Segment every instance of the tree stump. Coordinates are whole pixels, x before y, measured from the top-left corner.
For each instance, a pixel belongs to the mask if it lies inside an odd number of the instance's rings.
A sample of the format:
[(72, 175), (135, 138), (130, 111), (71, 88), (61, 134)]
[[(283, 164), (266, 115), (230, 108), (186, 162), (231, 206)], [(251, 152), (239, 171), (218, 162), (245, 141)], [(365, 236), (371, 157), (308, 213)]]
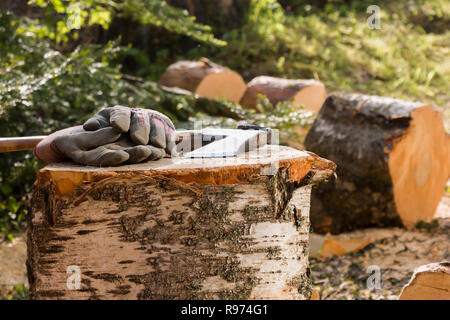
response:
[(445, 262), (428, 264), (416, 269), (410, 281), (403, 289), (398, 300), (450, 300), (450, 261)]
[(170, 65), (160, 79), (158, 84), (168, 87), (176, 87), (187, 90), (202, 96), (213, 99), (224, 98), (237, 103), (239, 102), (246, 88), (246, 84), (242, 78), (238, 73), (227, 68), (212, 62), (205, 58), (198, 61), (180, 61)]
[(305, 148), (336, 163), (337, 167), (337, 178), (320, 185), (313, 191), (311, 207), (311, 222), (315, 232), (331, 232), (335, 233), (364, 227), (403, 226), (412, 228), (421, 220), (425, 220), (433, 216), (441, 198), (450, 172), (449, 168), (450, 138), (445, 132), (442, 117), (431, 106), (397, 99), (340, 92), (332, 94), (328, 97), (307, 136), (305, 142)]
[(285, 79), (266, 76), (260, 76), (255, 78), (248, 83), (247, 88), (240, 102), (243, 107), (251, 109), (255, 108), (257, 104), (258, 94), (261, 94), (266, 96), (273, 106), (282, 101), (293, 99), (293, 105), (298, 106), (303, 105), (306, 109), (311, 110), (317, 113), (320, 109), (327, 96), (327, 95), (324, 85), (319, 81), (313, 79), (305, 80), (299, 80)]
[(28, 269), (31, 297), (35, 299), (308, 299), (310, 294), (310, 277), (308, 269), (309, 204), (311, 185), (333, 173), (335, 166), (332, 162), (292, 148), (267, 145), (261, 149), (242, 154), (235, 158), (198, 159), (176, 158), (125, 166), (101, 168), (75, 165), (70, 163), (52, 164), (39, 171), (33, 192), (32, 209), (28, 218)]

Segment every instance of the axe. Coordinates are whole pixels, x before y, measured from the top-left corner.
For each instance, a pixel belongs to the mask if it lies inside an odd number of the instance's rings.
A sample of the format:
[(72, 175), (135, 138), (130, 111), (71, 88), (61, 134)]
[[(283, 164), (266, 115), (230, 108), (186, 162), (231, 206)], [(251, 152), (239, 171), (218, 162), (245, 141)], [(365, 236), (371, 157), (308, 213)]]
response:
[[(254, 150), (268, 143), (271, 138), (271, 129), (254, 125), (240, 125), (235, 129), (209, 128), (198, 130), (176, 130), (176, 137), (177, 151), (182, 153), (182, 157), (195, 158), (205, 158), (232, 157), (244, 152)], [(15, 151), (32, 150), (42, 140), (47, 136), (30, 136), (28, 137), (16, 137), (0, 138), (0, 152), (10, 152)]]

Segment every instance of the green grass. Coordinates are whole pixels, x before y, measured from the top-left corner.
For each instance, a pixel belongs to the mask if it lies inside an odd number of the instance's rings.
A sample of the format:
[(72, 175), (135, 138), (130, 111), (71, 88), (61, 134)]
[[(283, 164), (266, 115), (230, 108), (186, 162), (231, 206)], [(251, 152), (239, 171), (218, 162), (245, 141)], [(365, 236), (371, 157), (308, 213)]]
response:
[[(228, 42), (228, 46), (214, 49), (203, 47), (193, 50), (189, 54), (193, 59), (203, 55), (239, 71), (248, 81), (255, 76), (264, 74), (292, 78), (316, 78), (322, 80), (329, 91), (342, 90), (421, 101), (438, 107), (446, 119), (446, 129), (450, 130), (450, 97), (447, 92), (450, 81), (450, 1), (397, 1), (393, 2), (361, 1), (344, 4), (340, 1), (322, 8), (300, 5), (295, 13), (286, 14), (273, 0), (255, 1), (249, 15), (248, 21), (241, 29), (228, 32), (223, 36)], [(379, 4), (381, 11), (381, 29), (368, 29), (366, 22), (368, 15), (365, 10), (370, 4)], [(292, 1), (299, 4), (303, 1)]]
[(0, 295), (0, 300), (28, 300), (30, 299), (29, 294), (29, 289), (27, 286), (23, 285), (15, 285), (13, 289), (8, 292), (5, 296)]

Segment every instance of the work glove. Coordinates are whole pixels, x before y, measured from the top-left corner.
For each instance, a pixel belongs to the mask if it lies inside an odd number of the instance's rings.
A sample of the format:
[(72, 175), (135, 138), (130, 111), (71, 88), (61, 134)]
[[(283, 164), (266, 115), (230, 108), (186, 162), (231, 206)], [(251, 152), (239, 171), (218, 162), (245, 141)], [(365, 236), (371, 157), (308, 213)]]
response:
[(111, 166), (126, 163), (137, 163), (147, 159), (152, 160), (156, 160), (164, 157), (165, 153), (164, 149), (154, 147), (150, 145), (137, 145), (130, 140), (127, 136), (117, 131), (111, 127), (102, 128), (95, 131), (85, 131), (82, 126), (77, 126), (55, 132), (44, 139), (35, 147), (34, 152), (37, 158), (45, 162), (58, 162), (70, 159), (80, 164), (98, 166)]
[(156, 148), (164, 150), (166, 154), (173, 156), (177, 156), (175, 140), (175, 128), (171, 120), (166, 116), (159, 112), (150, 109), (132, 108), (117, 105), (113, 107), (103, 109), (84, 123), (83, 128), (87, 131), (93, 131), (108, 127), (111, 127), (122, 133), (128, 132), (129, 139), (137, 145), (145, 145), (152, 146), (152, 155)]

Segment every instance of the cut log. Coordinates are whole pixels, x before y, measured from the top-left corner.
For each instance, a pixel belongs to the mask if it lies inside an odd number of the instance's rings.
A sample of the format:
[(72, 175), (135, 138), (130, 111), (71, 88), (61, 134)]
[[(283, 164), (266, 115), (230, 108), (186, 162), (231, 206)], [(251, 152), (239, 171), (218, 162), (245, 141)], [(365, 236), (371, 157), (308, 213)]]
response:
[[(270, 145), (234, 158), (214, 159), (197, 159), (177, 158), (120, 167), (99, 168), (60, 163), (47, 166), (38, 173), (33, 192), (31, 213), (28, 217), (28, 268), (31, 298), (36, 299), (309, 299), (311, 292), (308, 268), (309, 204), (311, 184), (333, 173), (335, 165), (331, 162), (295, 149)], [(80, 276), (80, 288), (76, 287), (75, 272)]]
[(357, 252), (361, 250), (371, 243), (371, 239), (367, 238), (342, 238), (326, 236), (315, 234), (310, 234), (310, 256), (313, 257), (323, 258), (335, 255), (338, 256), (347, 254), (353, 252)]
[(442, 196), (449, 173), (448, 168), (450, 159), (449, 138), (444, 129), (442, 116), (430, 106), (419, 103), (389, 98), (346, 93), (333, 93), (326, 100), (305, 140), (305, 148), (337, 163), (337, 178), (318, 186), (312, 194), (311, 221), (315, 232), (324, 233), (329, 232), (336, 233), (359, 228), (403, 225), (408, 228), (414, 227), (419, 220), (426, 220), (433, 216)]
[(176, 87), (187, 90), (202, 96), (214, 99), (225, 98), (236, 103), (239, 102), (246, 88), (245, 82), (238, 73), (227, 68), (209, 61), (210, 60), (204, 58), (199, 61), (180, 61), (170, 65), (160, 79), (157, 84), (168, 87)]
[(309, 300), (320, 300), (320, 295), (318, 291), (316, 290), (312, 290), (311, 295)]
[(240, 102), (243, 107), (251, 109), (255, 109), (259, 93), (266, 96), (273, 106), (282, 101), (293, 99), (293, 105), (298, 106), (303, 105), (306, 109), (318, 112), (326, 98), (327, 94), (324, 85), (319, 81), (313, 79), (307, 80), (293, 80), (264, 76), (260, 76), (255, 78), (248, 83), (247, 88)]
[(410, 281), (403, 289), (399, 297), (399, 300), (450, 300), (450, 262), (434, 263), (422, 266), (416, 269)]

